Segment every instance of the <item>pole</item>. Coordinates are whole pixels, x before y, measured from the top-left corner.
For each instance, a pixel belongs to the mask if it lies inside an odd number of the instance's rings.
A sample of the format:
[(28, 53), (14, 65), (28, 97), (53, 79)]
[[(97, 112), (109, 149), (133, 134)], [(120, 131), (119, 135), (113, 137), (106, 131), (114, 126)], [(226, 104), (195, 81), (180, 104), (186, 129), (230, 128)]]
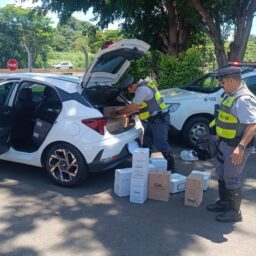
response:
[(28, 66), (29, 72), (32, 72), (32, 55), (25, 41), (24, 43), (24, 47), (25, 47), (28, 54)]
[(85, 73), (87, 71), (88, 67), (88, 54), (86, 50), (82, 45), (80, 48), (84, 53), (85, 57)]

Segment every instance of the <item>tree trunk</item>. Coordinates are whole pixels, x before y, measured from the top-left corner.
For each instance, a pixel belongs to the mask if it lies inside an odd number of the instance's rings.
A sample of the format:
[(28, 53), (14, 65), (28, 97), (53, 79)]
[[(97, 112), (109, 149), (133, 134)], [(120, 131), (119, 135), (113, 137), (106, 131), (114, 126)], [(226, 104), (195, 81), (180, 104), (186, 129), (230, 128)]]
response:
[[(238, 60), (242, 61), (244, 57), (245, 52), (251, 29), (253, 18), (254, 13), (256, 10), (256, 0), (247, 1), (241, 0), (236, 2), (234, 5), (235, 16), (234, 18), (235, 22), (235, 26), (234, 41), (230, 45), (229, 60)], [(218, 22), (218, 17), (213, 19), (201, 3), (200, 0), (190, 0), (190, 1), (194, 7), (201, 16), (202, 17), (201, 26), (204, 30), (209, 36), (214, 44), (216, 56), (219, 67), (227, 65), (228, 59), (224, 49), (224, 44), (221, 37), (221, 28)]]
[(236, 7), (236, 11), (235, 14), (237, 22), (236, 31), (235, 29), (234, 38), (229, 47), (230, 49), (229, 61), (243, 61), (244, 55), (246, 50), (247, 44), (249, 38), (255, 11), (256, 9), (256, 0), (253, 0), (248, 6), (244, 6), (243, 3), (239, 3), (240, 5)]
[(180, 52), (185, 51), (188, 49), (188, 39), (191, 32), (191, 27), (180, 23), (177, 18), (178, 12), (175, 6), (176, 6), (176, 1), (174, 0), (166, 0), (165, 5), (167, 11), (168, 17), (168, 29), (167, 34), (165, 34), (161, 33), (160, 36), (163, 42), (164, 47), (164, 51), (171, 56), (178, 57)]

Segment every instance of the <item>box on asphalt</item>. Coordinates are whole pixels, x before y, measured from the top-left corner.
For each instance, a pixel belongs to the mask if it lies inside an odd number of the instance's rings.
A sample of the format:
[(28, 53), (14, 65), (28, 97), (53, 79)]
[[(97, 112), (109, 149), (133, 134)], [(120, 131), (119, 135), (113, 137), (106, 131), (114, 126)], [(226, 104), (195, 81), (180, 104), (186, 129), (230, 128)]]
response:
[(192, 173), (202, 175), (204, 180), (203, 187), (203, 189), (205, 192), (208, 188), (209, 182), (211, 175), (211, 173), (209, 172), (205, 172), (197, 170), (192, 170), (191, 174)]
[(203, 179), (202, 175), (198, 174), (190, 174), (187, 178), (186, 182), (185, 193), (185, 205), (194, 207), (198, 207), (201, 203), (203, 198)]
[(132, 177), (135, 178), (143, 178), (143, 179), (148, 177), (149, 169), (149, 149), (147, 148), (138, 148), (134, 150), (132, 157)]
[(167, 171), (167, 160), (163, 158), (150, 158), (149, 161), (149, 163), (154, 165), (155, 166), (155, 170), (163, 171)]
[(130, 202), (143, 204), (145, 202), (147, 198), (148, 188), (148, 177), (144, 178), (135, 178), (131, 177), (130, 195)]
[(158, 172), (151, 172), (149, 173), (148, 192), (148, 198), (151, 199), (164, 201), (168, 201), (170, 196), (170, 171), (166, 171), (162, 172), (156, 171)]
[(114, 193), (121, 197), (124, 196), (129, 196), (130, 194), (130, 188), (131, 178), (132, 168), (126, 168), (122, 169), (116, 169), (115, 172), (114, 189)]
[(174, 173), (170, 175), (170, 193), (176, 193), (181, 192), (185, 190), (185, 185), (187, 177), (177, 173)]

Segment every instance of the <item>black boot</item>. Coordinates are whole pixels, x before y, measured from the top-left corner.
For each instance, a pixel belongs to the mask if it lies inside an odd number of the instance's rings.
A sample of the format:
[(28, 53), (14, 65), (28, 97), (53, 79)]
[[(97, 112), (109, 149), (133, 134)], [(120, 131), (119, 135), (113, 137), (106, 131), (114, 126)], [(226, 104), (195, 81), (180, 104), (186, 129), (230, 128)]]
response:
[(162, 152), (162, 153), (164, 157), (167, 161), (167, 170), (173, 172), (171, 173), (175, 173), (177, 172), (175, 168), (175, 164), (174, 155), (172, 152)]
[(215, 219), (220, 222), (226, 222), (224, 223), (231, 222), (238, 222), (242, 221), (242, 217), (240, 209), (241, 201), (241, 188), (237, 188), (239, 189), (229, 190), (227, 190), (227, 196), (229, 204), (228, 209), (228, 210), (224, 212), (224, 213), (217, 216), (216, 217)]
[(227, 192), (226, 192), (227, 190), (225, 186), (225, 181), (223, 180), (218, 180), (219, 186), (219, 200), (216, 201), (216, 203), (207, 205), (207, 210), (215, 212), (225, 212), (223, 211), (227, 210), (228, 206)]

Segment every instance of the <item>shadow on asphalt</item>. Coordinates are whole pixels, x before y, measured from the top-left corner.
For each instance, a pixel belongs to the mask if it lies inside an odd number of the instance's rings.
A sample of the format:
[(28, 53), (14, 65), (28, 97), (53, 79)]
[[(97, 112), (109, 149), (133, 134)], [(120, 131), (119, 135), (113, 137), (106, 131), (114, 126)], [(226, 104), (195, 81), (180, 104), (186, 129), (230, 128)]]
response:
[[(199, 208), (184, 207), (184, 193), (172, 195), (169, 202), (164, 202), (149, 200), (143, 205), (131, 204), (128, 197), (120, 198), (113, 193), (114, 171), (93, 174), (84, 185), (74, 188), (65, 188), (52, 184), (46, 173), (40, 168), (0, 161), (0, 185), (2, 206), (1, 207), (0, 223), (5, 227), (1, 229), (0, 242), (3, 246), (14, 241), (21, 235), (32, 233), (37, 227), (36, 223), (40, 221), (47, 223), (57, 218), (64, 226), (54, 247), (49, 247), (47, 252), (56, 251), (67, 251), (67, 255), (74, 255), (78, 252), (84, 252), (80, 255), (92, 255), (96, 248), (92, 245), (92, 241), (96, 242), (107, 251), (106, 255), (118, 256), (123, 255), (181, 255), (181, 252), (195, 246), (202, 256), (207, 254), (206, 248), (197, 240), (202, 238), (217, 244), (227, 242), (226, 235), (232, 232), (234, 228), (234, 224), (222, 224), (214, 222), (215, 213), (210, 213), (205, 210), (206, 205), (213, 202), (217, 196), (217, 183), (213, 176), (209, 190), (204, 193), (204, 200)], [(249, 160), (245, 172), (244, 197), (247, 203), (256, 203), (255, 195), (256, 188), (251, 181), (256, 178), (255, 169), (255, 154)], [(188, 175), (192, 169), (207, 170), (214, 171), (213, 162), (205, 162), (199, 161), (192, 163), (178, 160), (177, 165), (181, 174)], [(40, 251), (36, 251), (31, 243), (31, 247), (27, 246), (14, 248), (9, 252), (4, 252), (0, 250), (0, 254), (5, 256), (16, 255), (41, 255)], [(177, 148), (175, 153), (179, 154), (180, 148)]]

